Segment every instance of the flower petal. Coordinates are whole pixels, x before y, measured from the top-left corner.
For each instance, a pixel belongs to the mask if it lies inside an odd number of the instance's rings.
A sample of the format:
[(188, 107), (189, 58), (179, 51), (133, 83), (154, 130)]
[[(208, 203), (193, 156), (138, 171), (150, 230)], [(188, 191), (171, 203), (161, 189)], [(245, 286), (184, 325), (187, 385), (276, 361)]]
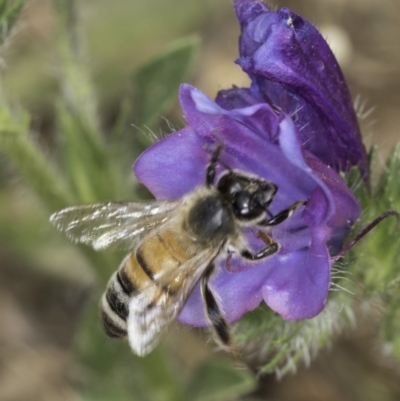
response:
[(234, 87), (227, 90), (222, 90), (218, 92), (215, 102), (225, 110), (230, 110), (234, 109), (247, 107), (253, 105), (262, 103), (266, 103), (265, 101), (260, 95), (257, 90), (253, 90), (254, 87), (246, 88), (240, 88)]
[(298, 15), (285, 8), (278, 11), (272, 11), (265, 5), (255, 0), (237, 0), (234, 4), (242, 30), (240, 41), (240, 58), (236, 61), (251, 78), (253, 82), (251, 92), (255, 99), (263, 98), (265, 102), (274, 104), (293, 118), (300, 131), (300, 136), (305, 147), (324, 162), (338, 170), (346, 170), (352, 165), (358, 165), (363, 173), (367, 175), (367, 157), (362, 141), (350, 95), (341, 70), (330, 48), (315, 27)]
[(276, 265), (263, 288), (263, 296), (265, 301), (270, 308), (281, 315), (285, 320), (294, 320), (311, 318), (315, 316), (322, 310), (326, 303), (330, 282), (330, 271), (331, 263), (330, 256), (325, 245), (326, 240), (330, 232), (327, 228), (320, 227), (312, 229), (312, 241), (311, 246), (307, 249), (296, 252), (286, 255), (286, 260), (281, 260), (281, 266)]
[[(291, 320), (311, 318), (318, 314), (325, 306), (329, 288), (330, 276), (330, 257), (324, 244), (327, 234), (326, 230), (319, 229), (314, 232), (312, 245), (306, 250), (301, 250), (284, 255), (277, 255), (260, 262), (253, 263), (250, 269), (236, 273), (229, 273), (221, 265), (215, 278), (213, 278), (210, 285), (216, 295), (220, 300), (227, 321), (231, 323), (238, 320), (246, 313), (256, 308), (263, 299), (271, 309), (280, 314), (287, 320)], [(204, 326), (208, 325), (199, 289), (197, 287), (179, 316), (179, 321), (192, 326)]]
[(158, 200), (175, 199), (180, 198), (194, 189), (198, 185), (202, 185), (205, 181), (206, 167), (209, 161), (209, 155), (203, 148), (204, 140), (196, 134), (190, 126), (169, 135), (149, 148), (139, 156), (134, 165), (134, 171), (137, 179), (145, 185), (153, 194)]
[(204, 137), (214, 138), (214, 141), (221, 141), (223, 138), (219, 135), (226, 135), (230, 133), (232, 138), (236, 136), (242, 139), (247, 138), (246, 142), (250, 142), (254, 138), (259, 137), (265, 140), (273, 141), (277, 135), (279, 119), (268, 104), (256, 104), (244, 108), (227, 111), (221, 107), (198, 89), (187, 84), (182, 84), (180, 90), (180, 99), (185, 118), (188, 124), (193, 127), (197, 134)]

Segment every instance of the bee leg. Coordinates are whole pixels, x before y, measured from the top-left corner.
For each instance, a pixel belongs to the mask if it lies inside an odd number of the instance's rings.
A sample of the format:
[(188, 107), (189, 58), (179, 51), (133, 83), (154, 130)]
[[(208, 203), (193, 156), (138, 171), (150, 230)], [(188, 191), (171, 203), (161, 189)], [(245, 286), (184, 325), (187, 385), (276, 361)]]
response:
[(215, 340), (218, 344), (232, 356), (237, 363), (240, 363), (239, 355), (236, 349), (233, 345), (230, 326), (225, 319), (221, 308), (218, 301), (212, 292), (209, 286), (209, 280), (214, 270), (215, 265), (212, 262), (208, 267), (206, 272), (202, 278), (200, 284), (201, 292), (205, 308), (205, 312), (207, 319), (211, 325)]
[(206, 171), (206, 185), (207, 187), (211, 187), (213, 185), (216, 173), (216, 169), (218, 161), (218, 160), (223, 149), (223, 145), (219, 144), (216, 149), (215, 149), (211, 155), (211, 158)]
[(291, 216), (299, 207), (307, 204), (307, 201), (296, 201), (296, 202), (292, 204), (292, 205), (276, 214), (276, 215), (271, 217), (271, 218), (266, 220), (259, 223), (257, 224), (260, 226), (273, 226), (277, 225), (281, 223)]
[(267, 246), (256, 253), (251, 252), (251, 251), (246, 249), (241, 251), (241, 256), (249, 260), (258, 260), (271, 255), (279, 251), (279, 244), (272, 239), (270, 235), (261, 231), (258, 231), (258, 236), (266, 245)]

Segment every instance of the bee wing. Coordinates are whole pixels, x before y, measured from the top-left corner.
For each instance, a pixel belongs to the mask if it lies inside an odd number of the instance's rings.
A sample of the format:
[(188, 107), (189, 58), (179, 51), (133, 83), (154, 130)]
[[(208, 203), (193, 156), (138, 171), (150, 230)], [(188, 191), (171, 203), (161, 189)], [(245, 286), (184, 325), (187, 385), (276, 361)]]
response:
[(129, 343), (133, 351), (140, 356), (144, 356), (153, 350), (160, 341), (166, 332), (169, 326), (176, 318), (182, 309), (193, 289), (211, 262), (216, 256), (219, 251), (211, 250), (205, 250), (183, 264), (177, 269), (164, 272), (154, 276), (154, 281), (132, 297), (129, 304), (129, 313), (127, 321), (127, 327)]
[(100, 250), (113, 246), (117, 248), (130, 250), (134, 248), (136, 244), (140, 242), (147, 233), (151, 230), (167, 221), (171, 212), (178, 206), (179, 201), (153, 201), (149, 202), (108, 202), (83, 205), (69, 207), (54, 214), (50, 217), (50, 222), (60, 231), (65, 233), (72, 241), (85, 244), (90, 245), (96, 250)]

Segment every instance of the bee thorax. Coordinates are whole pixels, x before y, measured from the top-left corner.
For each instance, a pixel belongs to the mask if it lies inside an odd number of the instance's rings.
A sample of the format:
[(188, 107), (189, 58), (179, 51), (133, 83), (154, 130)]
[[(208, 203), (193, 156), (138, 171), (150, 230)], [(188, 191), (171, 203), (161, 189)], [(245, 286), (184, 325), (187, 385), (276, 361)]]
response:
[(185, 228), (191, 235), (194, 239), (200, 243), (204, 243), (211, 244), (223, 242), (228, 237), (232, 235), (235, 231), (235, 225), (232, 214), (221, 198), (216, 193), (203, 198), (194, 204), (188, 213), (185, 222)]

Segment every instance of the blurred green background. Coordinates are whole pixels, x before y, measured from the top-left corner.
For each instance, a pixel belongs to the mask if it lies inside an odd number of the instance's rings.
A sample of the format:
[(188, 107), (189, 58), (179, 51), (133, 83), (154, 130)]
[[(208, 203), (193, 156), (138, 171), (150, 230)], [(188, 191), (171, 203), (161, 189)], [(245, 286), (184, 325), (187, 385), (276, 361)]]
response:
[[(107, 199), (137, 199), (149, 196), (135, 181), (130, 167), (139, 153), (152, 142), (152, 131), (157, 138), (184, 125), (176, 96), (179, 82), (186, 80), (213, 97), (219, 89), (248, 84), (248, 79), (233, 62), (237, 55), (238, 27), (230, 1), (136, 0), (28, 0), (0, 53), (2, 113), (0, 119), (2, 132), (20, 135), (13, 143), (5, 135), (0, 144), (6, 151), (0, 152), (0, 401), (50, 400), (236, 400), (337, 401), (388, 401), (400, 399), (399, 365), (388, 356), (376, 340), (380, 305), (372, 306), (368, 320), (358, 320), (355, 330), (333, 339), (331, 349), (321, 352), (308, 370), (300, 364), (298, 373), (278, 382), (273, 375), (264, 376), (256, 383), (249, 372), (232, 370), (230, 360), (214, 351), (207, 332), (176, 325), (161, 346), (145, 360), (133, 357), (127, 345), (108, 340), (100, 331), (96, 306), (104, 284), (122, 255), (108, 252), (98, 253), (71, 245), (49, 225), (49, 213), (69, 204)], [(287, 6), (300, 13), (320, 28), (336, 53), (357, 104), (366, 145), (379, 144), (378, 168), (384, 168), (383, 160), (399, 138), (400, 107), (400, 3), (396, 0), (291, 0), (273, 2), (277, 6)], [(171, 83), (163, 93), (157, 85), (158, 80)], [(166, 72), (164, 76), (151, 70), (153, 65)], [(42, 149), (42, 159), (35, 156), (35, 146)], [(181, 62), (169, 64), (168, 53)], [(21, 132), (35, 139), (29, 143)], [(19, 2), (1, 1), (9, 6)]]

